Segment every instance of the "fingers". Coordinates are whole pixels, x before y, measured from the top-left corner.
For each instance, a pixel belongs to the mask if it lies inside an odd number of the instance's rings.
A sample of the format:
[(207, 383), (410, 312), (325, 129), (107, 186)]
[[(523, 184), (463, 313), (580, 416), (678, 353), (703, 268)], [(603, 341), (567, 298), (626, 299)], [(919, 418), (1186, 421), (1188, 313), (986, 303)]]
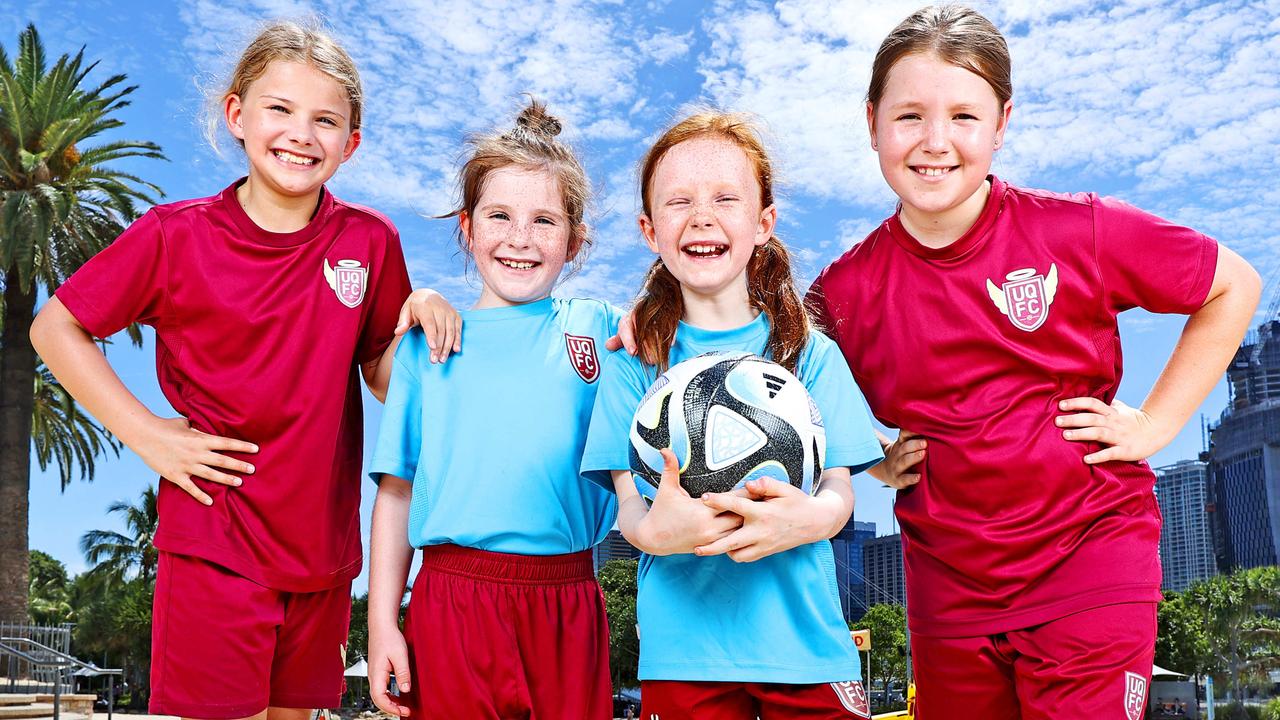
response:
[(753, 514), (756, 508), (754, 500), (728, 493), (708, 493), (701, 496), (702, 503), (720, 513), (732, 513), (744, 517)]
[(1112, 413), (1112, 408), (1098, 399), (1090, 397), (1076, 397), (1060, 401), (1059, 406), (1060, 410), (1071, 412), (1073, 411), (1078, 412), (1082, 411), (1095, 413), (1104, 415), (1108, 415)]
[(197, 465), (191, 470), (191, 477), (199, 477), (206, 480), (220, 484), (235, 487), (239, 487), (242, 483), (241, 478), (219, 471), (204, 465)]
[(925, 454), (924, 448), (915, 451), (898, 454), (890, 461), (890, 467), (894, 475), (901, 475), (924, 460)]
[(745, 486), (754, 498), (759, 499), (775, 498), (804, 493), (793, 485), (770, 477), (752, 479)]
[(398, 687), (401, 693), (409, 692), (411, 688), (411, 678), (406, 647), (403, 647), (391, 653), (389, 658)]
[(397, 323), (394, 332), (395, 335), (402, 335), (418, 323), (411, 310), (411, 300), (406, 300), (399, 312)]
[(636, 337), (636, 331), (634, 313), (628, 313), (619, 323), (617, 338), (630, 355), (635, 356), (638, 350), (638, 343)]
[(192, 431), (203, 436), (209, 450), (227, 451), (251, 454), (259, 452), (259, 446), (253, 443), (217, 435), (209, 435), (193, 428)]
[(1115, 433), (1110, 427), (1084, 427), (1086, 428), (1063, 430), (1063, 437), (1068, 440), (1079, 442), (1097, 442), (1109, 445), (1114, 445), (1119, 441)]
[(389, 675), (386, 669), (377, 669), (370, 674), (370, 695), (375, 705), (381, 710), (393, 716), (405, 717), (410, 714), (409, 708), (401, 704), (399, 700), (388, 693)]
[(1098, 452), (1087, 455), (1083, 457), (1084, 463), (1092, 465), (1117, 460), (1128, 460), (1132, 459), (1122, 455), (1120, 448), (1112, 446), (1104, 449)]
[(201, 490), (187, 475), (182, 475), (175, 478), (166, 478), (186, 492), (199, 502), (206, 506), (212, 505), (212, 498)]
[(614, 335), (605, 340), (605, 349), (610, 352), (616, 351), (622, 348), (623, 344), (618, 335)]
[(199, 457), (199, 462), (211, 468), (220, 468), (244, 474), (251, 474), (255, 472), (255, 466), (249, 463), (210, 451)]
[(1077, 428), (1104, 425), (1106, 422), (1106, 417), (1101, 414), (1082, 412), (1070, 415), (1060, 415), (1055, 418), (1055, 423), (1058, 427), (1071, 428)]
[(892, 477), (885, 480), (885, 484), (895, 489), (901, 490), (919, 483), (921, 479), (921, 474), (916, 473), (912, 474), (896, 474)]

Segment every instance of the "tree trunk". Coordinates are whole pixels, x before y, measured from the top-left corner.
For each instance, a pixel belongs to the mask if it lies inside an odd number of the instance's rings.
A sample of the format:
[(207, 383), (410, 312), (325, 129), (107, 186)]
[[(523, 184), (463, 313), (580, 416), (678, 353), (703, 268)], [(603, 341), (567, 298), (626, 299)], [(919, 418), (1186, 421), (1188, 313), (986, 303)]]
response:
[(28, 522), (31, 450), (31, 425), (34, 402), (33, 386), (37, 358), (29, 337), (36, 301), (36, 287), (22, 293), (16, 271), (10, 269), (5, 276), (3, 334), (0, 338), (0, 621), (20, 622), (26, 620), (28, 609)]

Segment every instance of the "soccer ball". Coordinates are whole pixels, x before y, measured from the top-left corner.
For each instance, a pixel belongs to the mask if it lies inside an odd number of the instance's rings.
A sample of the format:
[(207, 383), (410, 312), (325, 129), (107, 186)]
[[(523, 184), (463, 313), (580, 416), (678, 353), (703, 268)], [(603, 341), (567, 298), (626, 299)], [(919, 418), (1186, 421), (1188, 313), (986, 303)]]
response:
[(630, 430), (630, 466), (639, 492), (652, 501), (660, 481), (663, 464), (659, 449), (671, 447), (680, 466), (682, 487), (694, 498), (708, 492), (727, 492), (754, 478), (771, 477), (812, 493), (822, 472), (825, 455), (825, 432), (820, 413), (803, 384), (782, 366), (747, 352), (710, 352), (677, 364), (657, 379), (640, 402)]

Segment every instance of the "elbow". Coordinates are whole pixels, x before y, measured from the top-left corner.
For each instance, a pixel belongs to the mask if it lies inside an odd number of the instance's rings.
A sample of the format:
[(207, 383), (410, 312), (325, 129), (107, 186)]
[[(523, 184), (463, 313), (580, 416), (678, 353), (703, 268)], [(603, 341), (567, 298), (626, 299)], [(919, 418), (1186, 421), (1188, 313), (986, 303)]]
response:
[(43, 357), (50, 346), (53, 321), (47, 305), (36, 314), (29, 330), (29, 339), (37, 354)]

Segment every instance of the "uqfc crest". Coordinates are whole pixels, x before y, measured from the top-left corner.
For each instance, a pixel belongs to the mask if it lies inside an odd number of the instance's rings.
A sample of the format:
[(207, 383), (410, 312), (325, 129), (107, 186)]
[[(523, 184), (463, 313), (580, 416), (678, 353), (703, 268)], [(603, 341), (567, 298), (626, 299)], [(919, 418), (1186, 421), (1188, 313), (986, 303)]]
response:
[(585, 336), (578, 336), (565, 333), (566, 349), (571, 363), (574, 369), (584, 382), (591, 384), (599, 377), (600, 369), (596, 351), (594, 338)]
[(1125, 707), (1126, 715), (1129, 720), (1140, 720), (1143, 715), (1146, 703), (1147, 687), (1147, 679), (1140, 675), (1125, 671)]
[(1028, 332), (1038, 329), (1046, 320), (1058, 288), (1058, 276), (1056, 264), (1052, 264), (1046, 276), (1039, 275), (1034, 268), (1023, 268), (1006, 274), (1006, 281), (999, 289), (989, 278), (986, 283), (988, 293), (991, 300), (1002, 313), (1007, 316), (1016, 328)]
[(359, 260), (345, 259), (339, 260), (336, 267), (331, 267), (326, 258), (323, 263), (325, 279), (341, 303), (350, 308), (355, 308), (360, 304), (365, 295), (369, 268), (361, 266)]

